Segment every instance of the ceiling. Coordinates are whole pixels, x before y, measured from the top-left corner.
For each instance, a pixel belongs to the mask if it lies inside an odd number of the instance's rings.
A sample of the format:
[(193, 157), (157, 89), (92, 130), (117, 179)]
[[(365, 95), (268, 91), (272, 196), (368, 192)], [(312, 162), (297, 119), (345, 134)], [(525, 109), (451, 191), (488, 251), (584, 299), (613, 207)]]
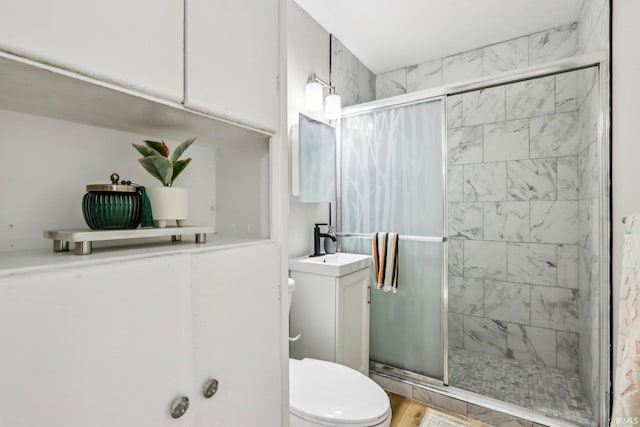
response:
[(322, 26), (336, 37), (376, 74), (442, 57), (577, 21), (583, 0), (294, 0)]

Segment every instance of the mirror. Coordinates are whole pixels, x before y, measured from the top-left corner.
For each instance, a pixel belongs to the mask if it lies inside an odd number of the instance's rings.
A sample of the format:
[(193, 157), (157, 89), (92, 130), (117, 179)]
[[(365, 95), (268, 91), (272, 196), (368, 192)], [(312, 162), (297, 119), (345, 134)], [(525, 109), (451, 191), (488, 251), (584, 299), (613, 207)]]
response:
[(336, 202), (336, 131), (334, 127), (321, 121), (299, 114), (298, 136), (299, 140), (299, 202), (313, 203), (322, 202)]

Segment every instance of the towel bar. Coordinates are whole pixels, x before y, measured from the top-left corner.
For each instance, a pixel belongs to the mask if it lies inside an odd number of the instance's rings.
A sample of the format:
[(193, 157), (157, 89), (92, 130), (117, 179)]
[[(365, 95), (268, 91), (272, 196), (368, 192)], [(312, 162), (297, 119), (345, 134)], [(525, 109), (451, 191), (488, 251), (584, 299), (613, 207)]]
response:
[[(399, 235), (399, 240), (410, 241), (417, 241), (435, 243), (442, 243), (447, 241), (447, 237), (418, 236), (408, 235)], [(372, 232), (371, 234), (365, 233), (340, 233), (340, 232), (335, 234), (339, 237), (344, 237), (362, 239), (370, 239), (372, 236)]]

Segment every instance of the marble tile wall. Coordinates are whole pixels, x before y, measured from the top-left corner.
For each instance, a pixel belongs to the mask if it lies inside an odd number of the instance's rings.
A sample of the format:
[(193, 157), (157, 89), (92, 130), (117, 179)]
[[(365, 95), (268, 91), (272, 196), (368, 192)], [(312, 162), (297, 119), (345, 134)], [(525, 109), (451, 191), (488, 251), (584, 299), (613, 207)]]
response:
[(375, 99), (376, 85), (376, 76), (352, 53), (344, 46), (342, 42), (332, 35), (331, 38), (331, 72), (330, 74), (331, 84), (335, 86), (337, 94), (340, 94), (343, 107), (366, 102), (371, 101)]
[(581, 218), (594, 218), (593, 204), (582, 204), (582, 193), (594, 187), (591, 163), (596, 155), (582, 140), (582, 135), (596, 135), (589, 124), (581, 121), (581, 111), (592, 111), (586, 106), (591, 95), (579, 92), (579, 81), (592, 82), (586, 71), (576, 71), (467, 93), (450, 98), (447, 103), (448, 122), (449, 272), (449, 346), (577, 372), (583, 329), (582, 286), (592, 275), (591, 269), (579, 267), (579, 260), (591, 260), (593, 233), (584, 230)]
[(610, 0), (585, 0), (582, 7), (577, 24), (577, 39), (578, 53), (581, 54), (601, 51), (608, 52), (609, 48), (610, 5)]
[[(402, 94), (497, 74), (572, 56), (576, 54), (580, 35), (578, 23), (569, 24), (484, 47), (433, 60), (377, 75), (375, 86), (375, 98), (379, 99)], [(562, 103), (566, 101), (561, 94), (555, 101)], [(574, 111), (575, 107), (568, 106), (569, 111)], [(588, 14), (590, 20), (595, 11)], [(609, 0), (586, 0), (601, 2)], [(486, 108), (493, 104), (487, 102)], [(597, 39), (593, 36), (590, 40)]]
[[(580, 319), (578, 351), (579, 367), (578, 371), (588, 399), (594, 412), (597, 413), (600, 399), (598, 388), (600, 343), (598, 334), (599, 326), (599, 313), (601, 284), (599, 274), (599, 261), (600, 255), (598, 226), (601, 216), (599, 208), (600, 190), (599, 149), (597, 129), (598, 118), (599, 86), (596, 79), (597, 73), (593, 70), (584, 70), (578, 81), (577, 93), (578, 105), (577, 119), (578, 123), (578, 212), (579, 216), (578, 237), (578, 271)], [(589, 4), (593, 6), (596, 2), (586, 0), (585, 7)]]

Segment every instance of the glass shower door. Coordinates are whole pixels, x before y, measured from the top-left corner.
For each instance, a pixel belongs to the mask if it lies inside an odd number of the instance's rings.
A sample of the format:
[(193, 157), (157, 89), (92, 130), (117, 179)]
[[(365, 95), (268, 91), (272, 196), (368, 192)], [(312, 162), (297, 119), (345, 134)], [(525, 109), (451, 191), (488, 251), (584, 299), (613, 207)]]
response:
[[(341, 163), (339, 220), (342, 233), (398, 232), (400, 236), (399, 257), (399, 281), (397, 293), (388, 293), (372, 288), (371, 293), (370, 359), (381, 364), (409, 371), (446, 382), (444, 337), (445, 333), (446, 306), (444, 302), (447, 277), (443, 273), (446, 257), (446, 243), (440, 240), (445, 234), (445, 196), (443, 138), (443, 101), (438, 99), (363, 113), (341, 119), (340, 142)], [(371, 238), (342, 237), (342, 251), (371, 254)]]

